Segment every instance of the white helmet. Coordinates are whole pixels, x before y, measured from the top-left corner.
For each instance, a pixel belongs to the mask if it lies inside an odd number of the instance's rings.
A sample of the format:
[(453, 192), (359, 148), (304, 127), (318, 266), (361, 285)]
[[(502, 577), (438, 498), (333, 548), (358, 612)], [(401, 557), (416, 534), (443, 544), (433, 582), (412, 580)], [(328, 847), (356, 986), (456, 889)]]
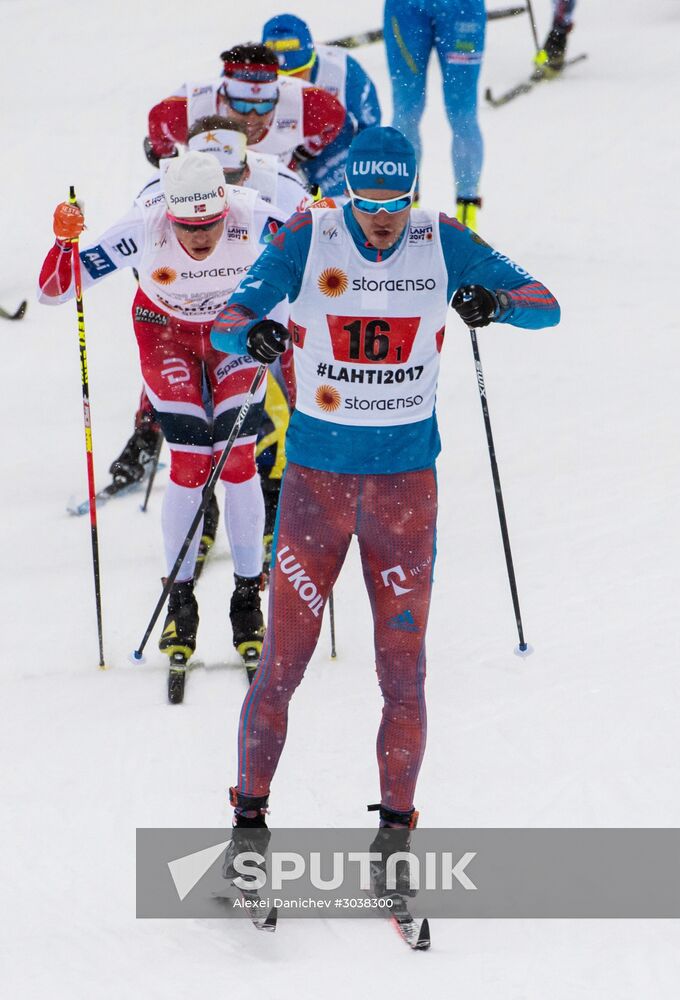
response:
[(203, 221), (226, 215), (227, 209), (226, 190), (222, 168), (216, 157), (209, 153), (190, 151), (171, 160), (164, 173), (162, 184), (167, 207), (168, 217), (173, 220), (200, 225)]

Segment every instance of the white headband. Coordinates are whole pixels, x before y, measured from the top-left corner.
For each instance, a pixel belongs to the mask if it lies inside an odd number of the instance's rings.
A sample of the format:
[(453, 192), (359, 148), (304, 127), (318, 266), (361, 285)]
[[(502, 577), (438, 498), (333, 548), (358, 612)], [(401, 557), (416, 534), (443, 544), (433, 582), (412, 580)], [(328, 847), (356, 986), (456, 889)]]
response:
[(244, 166), (246, 155), (246, 136), (236, 130), (216, 129), (206, 131), (196, 135), (189, 139), (189, 149), (201, 152), (210, 152), (217, 158), (223, 169), (234, 170)]

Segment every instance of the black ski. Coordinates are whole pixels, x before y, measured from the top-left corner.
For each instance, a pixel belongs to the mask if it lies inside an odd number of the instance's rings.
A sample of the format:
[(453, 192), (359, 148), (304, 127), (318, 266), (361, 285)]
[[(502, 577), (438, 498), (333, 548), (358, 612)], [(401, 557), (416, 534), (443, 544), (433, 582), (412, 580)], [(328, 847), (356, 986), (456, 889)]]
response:
[(380, 28), (349, 36), (342, 37), (331, 41), (326, 44), (346, 48), (355, 48), (383, 40), (383, 29)]
[(214, 543), (214, 539), (211, 539), (209, 544), (204, 540), (205, 536), (204, 535), (199, 543), (199, 548), (196, 561), (194, 573), (194, 579), (197, 583), (202, 574), (209, 553)]
[(15, 312), (11, 313), (0, 306), (0, 318), (8, 320), (20, 320), (25, 315), (27, 307), (27, 300), (23, 300)]
[(184, 697), (185, 683), (188, 666), (187, 658), (181, 653), (175, 651), (170, 659), (170, 665), (168, 677), (168, 701), (172, 704), (182, 704)]
[(408, 908), (405, 898), (397, 893), (389, 893), (392, 901), (392, 906), (389, 910), (390, 918), (402, 939), (414, 950), (426, 950), (430, 948), (431, 940), (428, 920), (424, 919), (420, 922), (413, 918)]
[[(122, 496), (136, 491), (141, 487), (141, 482), (126, 483), (114, 481), (96, 493), (96, 502), (98, 507), (103, 505), (111, 499)], [(81, 516), (89, 512), (89, 498), (79, 503), (72, 502), (66, 507), (67, 512), (73, 516)]]
[[(96, 497), (96, 502), (98, 507), (106, 503), (115, 497), (120, 497), (140, 490), (144, 483), (146, 478), (146, 471), (145, 476), (140, 480), (131, 483), (118, 480), (114, 480), (105, 487), (97, 492)], [(89, 512), (89, 499), (86, 499), (79, 503), (72, 502), (68, 504), (66, 508), (67, 512), (73, 516), (81, 516)], [(157, 468), (164, 468), (164, 463), (159, 463)]]
[(249, 686), (251, 684), (256, 674), (259, 665), (260, 657), (260, 649), (253, 645), (248, 647), (245, 643), (241, 645), (247, 648), (238, 650), (241, 659), (246, 669)]
[[(499, 107), (508, 103), (517, 97), (529, 92), (538, 84), (545, 81), (558, 78), (561, 74), (563, 70), (553, 74), (547, 74), (538, 67), (531, 76), (514, 87), (497, 97), (493, 96), (491, 88), (487, 88), (485, 92), (485, 100), (493, 107)], [(572, 58), (565, 60), (563, 68), (573, 65), (586, 59), (587, 55), (586, 52)]]

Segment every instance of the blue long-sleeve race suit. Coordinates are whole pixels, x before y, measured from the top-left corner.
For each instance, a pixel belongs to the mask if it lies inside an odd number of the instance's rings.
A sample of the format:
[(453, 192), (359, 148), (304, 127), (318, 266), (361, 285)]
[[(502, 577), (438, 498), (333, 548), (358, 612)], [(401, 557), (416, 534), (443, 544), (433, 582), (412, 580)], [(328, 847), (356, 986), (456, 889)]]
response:
[[(287, 438), (286, 450), (290, 461), (313, 468), (352, 473), (399, 472), (430, 467), (441, 449), (435, 412), (426, 419), (399, 428), (398, 448), (394, 446), (390, 428), (339, 425), (335, 427), (333, 455), (328, 454), (328, 423), (295, 410), (292, 416)], [(531, 329), (554, 326), (559, 322), (560, 309), (553, 295), (526, 271), (455, 220), (443, 214), (438, 218), (443, 256), (448, 277), (447, 296), (449, 301), (460, 286), (478, 283), (494, 290), (503, 290), (505, 305), (494, 321)], [(299, 294), (311, 243), (311, 211), (294, 215), (268, 246), (230, 298), (228, 306), (216, 320), (211, 335), (213, 347), (232, 354), (245, 354), (249, 329), (285, 297), (293, 304)], [(386, 260), (395, 252), (408, 229), (390, 250), (380, 251), (369, 245), (353, 215), (351, 205), (343, 208), (344, 221), (359, 252), (368, 262)]]
[[(557, 324), (560, 309), (549, 290), (452, 218), (414, 209), (397, 243), (387, 251), (370, 246), (349, 207), (316, 209), (291, 217), (239, 285), (213, 327), (210, 340), (216, 349), (244, 354), (250, 329), (280, 299), (289, 296), (299, 394), (287, 437), (288, 462), (283, 483), (273, 549), (268, 625), (258, 672), (241, 709), (236, 800), (242, 810), (249, 796), (267, 797), (286, 739), (290, 700), (302, 678), (318, 639), (324, 605), (338, 576), (352, 538), (356, 537), (373, 618), (375, 666), (384, 703), (376, 741), (381, 805), (410, 819), (426, 739), (425, 640), (433, 580), (437, 495), (434, 460), (440, 448), (434, 404), (448, 302), (459, 287), (473, 282), (496, 290), (500, 305), (494, 320), (533, 329)], [(403, 417), (412, 404), (420, 408), (412, 421)], [(364, 423), (357, 415), (372, 413)]]
[(477, 115), (478, 83), (485, 42), (486, 14), (484, 0), (386, 0), (384, 15), (384, 34), (393, 92), (394, 115), (392, 124), (406, 135), (413, 144), (420, 160), (419, 124), (424, 110), (427, 69), (432, 47), (436, 48), (442, 72), (444, 101), (453, 134), (452, 158), (458, 198), (471, 199), (477, 198), (483, 159), (483, 141)]

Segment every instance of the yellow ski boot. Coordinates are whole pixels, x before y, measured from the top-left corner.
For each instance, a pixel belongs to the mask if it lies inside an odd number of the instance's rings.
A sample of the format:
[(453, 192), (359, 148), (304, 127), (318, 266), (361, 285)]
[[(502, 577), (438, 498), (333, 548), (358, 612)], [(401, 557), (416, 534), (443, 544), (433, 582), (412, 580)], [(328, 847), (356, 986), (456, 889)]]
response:
[(482, 202), (480, 197), (475, 198), (457, 198), (457, 212), (456, 214), (457, 220), (468, 228), (476, 232), (477, 228), (477, 210), (481, 208)]

